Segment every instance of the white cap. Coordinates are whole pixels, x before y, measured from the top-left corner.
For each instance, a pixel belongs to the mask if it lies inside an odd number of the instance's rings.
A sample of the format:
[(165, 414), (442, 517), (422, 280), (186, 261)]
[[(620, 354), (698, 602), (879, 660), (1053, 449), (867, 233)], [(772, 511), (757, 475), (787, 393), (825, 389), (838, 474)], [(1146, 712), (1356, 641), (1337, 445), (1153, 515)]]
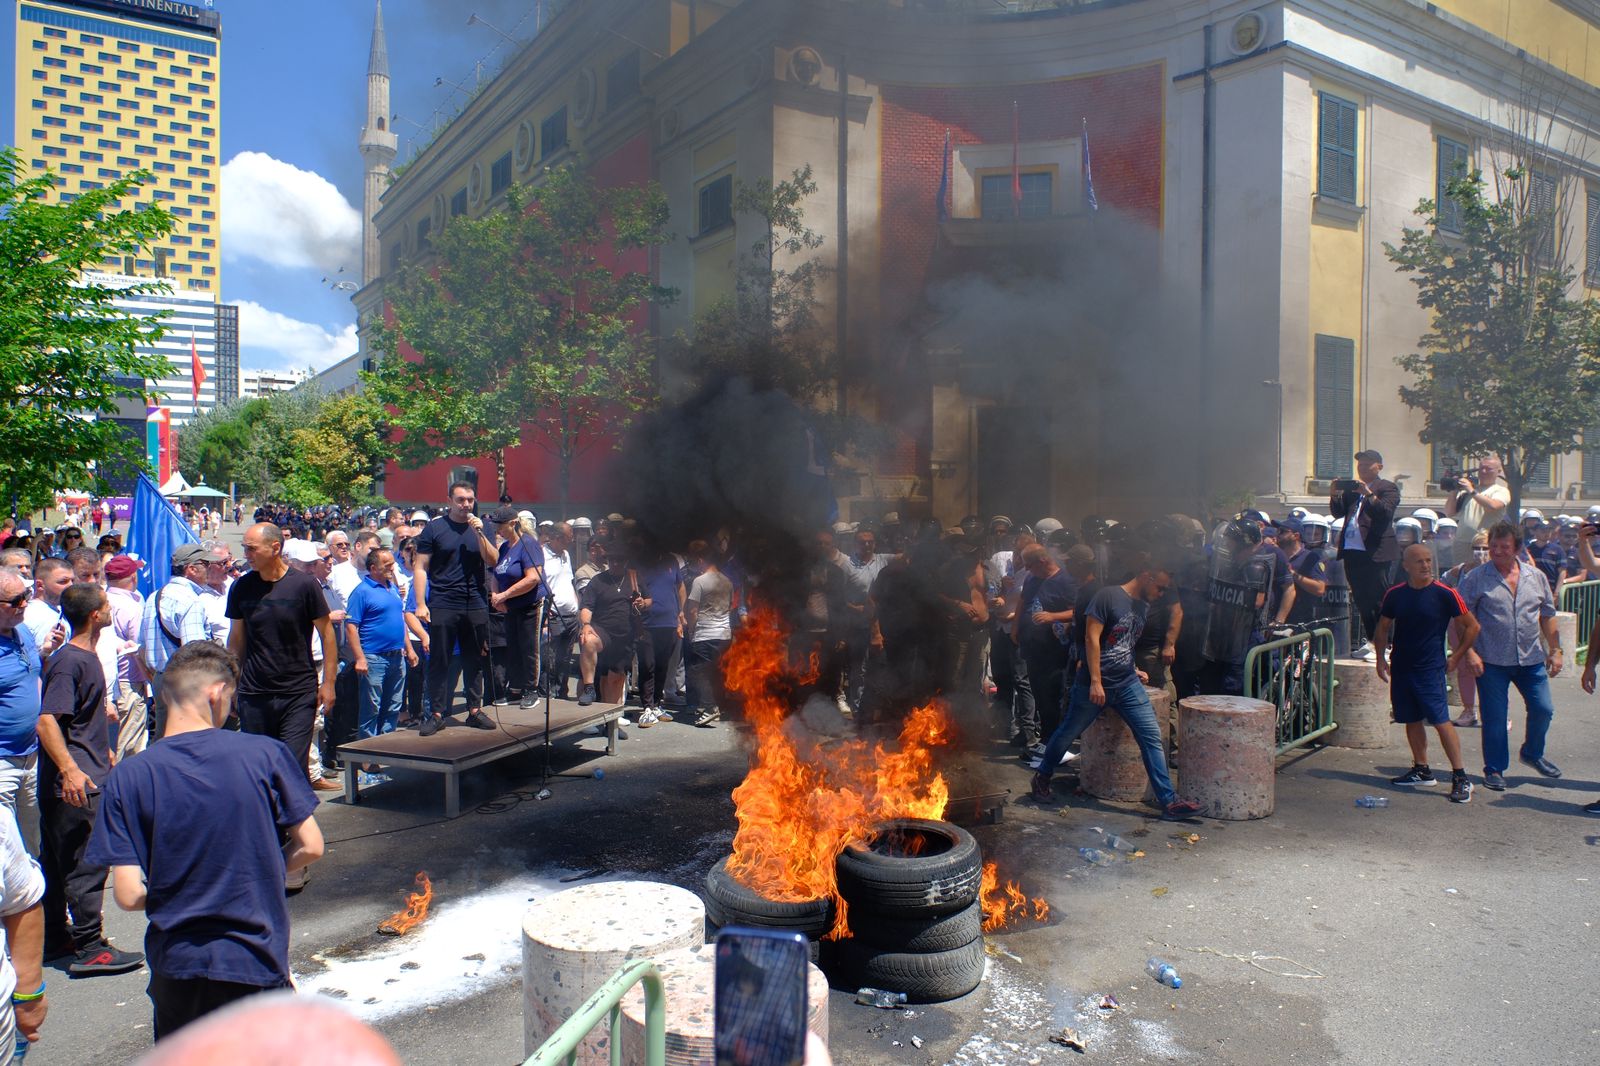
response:
[(427, 511), (419, 509), (411, 514), (410, 519), (414, 522), (425, 522), (430, 521), (430, 517)]
[(517, 512), (518, 518), (529, 522), (536, 522), (536, 517), (532, 511), (524, 509)]
[(316, 544), (308, 540), (292, 538), (285, 541), (283, 548), (283, 555), (287, 560), (304, 564), (317, 562), (321, 557)]

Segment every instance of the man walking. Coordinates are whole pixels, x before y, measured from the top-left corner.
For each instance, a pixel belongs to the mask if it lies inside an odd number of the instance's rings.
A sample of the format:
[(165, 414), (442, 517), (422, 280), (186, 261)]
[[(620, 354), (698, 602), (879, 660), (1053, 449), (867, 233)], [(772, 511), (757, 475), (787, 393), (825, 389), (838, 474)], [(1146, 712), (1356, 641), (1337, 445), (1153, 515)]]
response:
[(0, 568), (0, 819), (8, 812), (13, 815), (29, 855), (39, 855), (38, 752), (37, 726), (40, 710), (42, 659), (31, 632), (21, 621), (31, 593), (30, 586), (14, 568)]
[(431, 652), (428, 665), (428, 693), (419, 735), (432, 736), (452, 709), (451, 673), (453, 656), (458, 652), (467, 703), (466, 725), (493, 730), (496, 725), (482, 712), (488, 633), (486, 574), (498, 564), (498, 552), (475, 512), (475, 490), (469, 482), (459, 480), (450, 486), (450, 505), (447, 514), (429, 521), (417, 538), (414, 573), (415, 618), (429, 629)]
[[(1413, 760), (1411, 769), (1391, 782), (1396, 785), (1432, 786), (1436, 779), (1428, 764), (1426, 726), (1433, 725), (1453, 770), (1449, 801), (1462, 804), (1470, 802), (1472, 791), (1461, 755), (1459, 736), (1449, 717), (1446, 678), (1461, 664), (1478, 636), (1479, 627), (1455, 590), (1435, 580), (1433, 555), (1427, 544), (1408, 545), (1401, 560), (1408, 580), (1388, 590), (1380, 607), (1380, 617), (1373, 640), (1377, 676), (1390, 683), (1393, 720), (1404, 725)], [(1447, 663), (1444, 652), (1446, 634), (1455, 625), (1451, 643), (1453, 650)], [(1392, 640), (1393, 658), (1385, 657)]]
[(1381, 478), (1383, 459), (1379, 452), (1368, 449), (1355, 454), (1357, 478), (1350, 482), (1335, 482), (1335, 489), (1330, 496), (1330, 511), (1333, 517), (1345, 519), (1338, 546), (1338, 557), (1344, 564), (1353, 600), (1362, 623), (1363, 647), (1357, 650), (1356, 657), (1371, 661), (1374, 657), (1369, 641), (1376, 628), (1378, 613), (1386, 586), (1385, 576), (1400, 554), (1392, 525), (1401, 494), (1395, 483)]
[(1029, 758), (1059, 721), (1062, 707), (1063, 673), (1068, 666), (1070, 641), (1066, 639), (1074, 616), (1074, 604), (1079, 585), (1075, 577), (1088, 577), (1094, 561), (1089, 549), (1068, 560), (1079, 568), (1077, 576), (1061, 570), (1045, 546), (1035, 543), (1023, 550), (1020, 569), (1027, 574), (1021, 586), (1020, 599), (1010, 638), (1020, 651), (1035, 699), (1032, 704), (1021, 709), (1015, 723), (1018, 744)]
[(324, 854), (323, 837), (312, 815), (318, 805), (300, 762), (277, 740), (220, 729), (229, 714), (240, 670), (231, 654), (212, 643), (182, 647), (167, 666), (168, 737), (137, 758), (118, 765), (107, 780), (88, 858), (111, 869), (115, 902), (125, 910), (147, 912), (146, 946), (151, 973), (148, 992), (154, 1008), (154, 1037), (158, 1042), (189, 1022), (244, 996), (291, 985), (287, 958), (291, 923), (283, 889), (286, 880)]
[(1458, 590), (1464, 604), (1482, 627), (1475, 647), (1468, 652), (1468, 662), (1478, 677), (1477, 683), (1482, 729), (1485, 787), (1498, 792), (1505, 789), (1504, 771), (1509, 767), (1508, 716), (1508, 689), (1514, 684), (1525, 701), (1527, 716), (1525, 736), (1518, 758), (1546, 778), (1560, 778), (1561, 772), (1545, 755), (1546, 737), (1554, 712), (1548, 679), (1560, 673), (1563, 661), (1554, 600), (1547, 580), (1535, 565), (1519, 560), (1523, 536), (1517, 525), (1503, 520), (1489, 531), (1490, 565), (1477, 567), (1462, 578)]
[(173, 653), (184, 644), (210, 639), (204, 588), (212, 554), (199, 544), (185, 543), (173, 550), (171, 557), (172, 578), (144, 603), (139, 638), (143, 656), (141, 664), (151, 679), (154, 699), (154, 739), (163, 736), (164, 710), (160, 687), (160, 676)]

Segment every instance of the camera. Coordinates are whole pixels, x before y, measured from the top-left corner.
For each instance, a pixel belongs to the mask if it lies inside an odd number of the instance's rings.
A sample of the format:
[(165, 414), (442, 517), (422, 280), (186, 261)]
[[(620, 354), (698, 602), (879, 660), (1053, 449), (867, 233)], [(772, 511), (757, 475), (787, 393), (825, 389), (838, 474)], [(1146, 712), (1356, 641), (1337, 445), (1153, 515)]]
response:
[(1333, 491), (1343, 493), (1352, 492), (1356, 492), (1360, 490), (1362, 483), (1356, 479), (1338, 479), (1333, 482), (1332, 487)]
[(1467, 487), (1460, 474), (1449, 470), (1438, 478), (1438, 484), (1441, 489), (1448, 492), (1458, 492)]

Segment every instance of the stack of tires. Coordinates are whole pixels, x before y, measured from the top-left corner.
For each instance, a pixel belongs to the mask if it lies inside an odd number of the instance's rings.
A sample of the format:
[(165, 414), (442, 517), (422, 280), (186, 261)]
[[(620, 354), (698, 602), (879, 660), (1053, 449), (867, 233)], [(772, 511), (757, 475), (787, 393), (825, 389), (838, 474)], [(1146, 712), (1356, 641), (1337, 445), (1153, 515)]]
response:
[[(799, 932), (805, 935), (814, 947), (817, 940), (830, 929), (834, 918), (834, 906), (831, 898), (802, 902), (779, 902), (766, 899), (736, 881), (727, 871), (728, 858), (723, 858), (706, 875), (704, 899), (708, 921), (717, 926), (749, 926)], [(812, 957), (815, 962), (816, 953), (813, 949)]]
[(887, 821), (869, 846), (846, 848), (837, 862), (839, 893), (848, 905), (847, 920), (854, 937), (825, 944), (820, 962), (836, 987), (877, 989), (905, 993), (910, 1003), (940, 1002), (965, 995), (978, 986), (984, 972), (983, 918), (979, 896), (983, 864), (978, 844), (969, 832), (947, 822), (906, 818)]

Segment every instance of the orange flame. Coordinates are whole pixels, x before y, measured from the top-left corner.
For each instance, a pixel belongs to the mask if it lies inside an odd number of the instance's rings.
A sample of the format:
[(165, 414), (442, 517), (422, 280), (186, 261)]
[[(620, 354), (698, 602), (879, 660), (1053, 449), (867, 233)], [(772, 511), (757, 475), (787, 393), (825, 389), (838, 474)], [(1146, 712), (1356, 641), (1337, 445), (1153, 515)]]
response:
[(828, 939), (850, 936), (846, 904), (837, 891), (835, 862), (845, 847), (870, 841), (879, 822), (892, 817), (942, 818), (950, 794), (944, 779), (933, 767), (933, 748), (951, 743), (951, 723), (937, 703), (917, 709), (908, 715), (896, 746), (856, 739), (816, 741), (786, 723), (800, 690), (817, 675), (814, 656), (803, 674), (790, 670), (786, 633), (771, 610), (754, 610), (722, 661), (727, 688), (743, 698), (745, 716), (755, 735), (750, 772), (733, 793), (738, 824), (728, 871), (738, 882), (773, 901), (797, 902), (833, 897), (836, 917)]
[(1042, 898), (1029, 899), (1014, 881), (1000, 884), (996, 862), (984, 864), (980, 889), (980, 900), (984, 915), (983, 932), (990, 932), (1009, 925), (1013, 918), (1031, 918), (1038, 922), (1048, 921), (1050, 905)]
[(433, 896), (433, 888), (428, 874), (424, 871), (419, 871), (415, 880), (418, 890), (408, 894), (403, 908), (379, 924), (378, 932), (391, 935), (402, 935), (408, 932), (426, 919)]

